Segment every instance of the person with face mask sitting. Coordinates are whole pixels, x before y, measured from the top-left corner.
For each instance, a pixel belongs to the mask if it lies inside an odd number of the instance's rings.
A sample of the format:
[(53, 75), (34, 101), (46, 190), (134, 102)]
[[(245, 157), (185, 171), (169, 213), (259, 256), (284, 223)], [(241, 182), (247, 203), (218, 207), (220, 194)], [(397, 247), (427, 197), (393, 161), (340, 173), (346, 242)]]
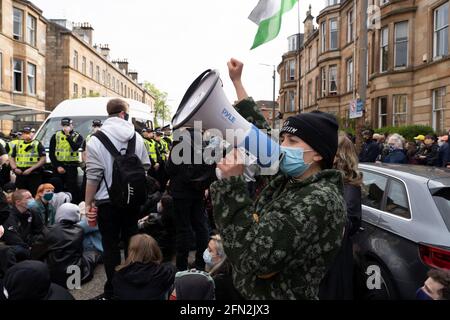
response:
[(38, 189), (35, 199), (36, 201), (36, 205), (34, 209), (40, 214), (45, 226), (53, 225), (55, 222), (55, 218), (56, 210), (51, 202), (54, 197), (54, 191), (55, 189), (53, 185), (49, 184), (42, 184)]
[(46, 162), (46, 154), (45, 149), (39, 141), (32, 140), (31, 129), (30, 127), (24, 127), (22, 135), (22, 140), (18, 141), (13, 147), (11, 155), (10, 164), (12, 172), (16, 175), (16, 186), (20, 189), (25, 189), (30, 191), (32, 195), (36, 194), (37, 189), (42, 182), (42, 168)]
[(56, 132), (52, 137), (50, 141), (49, 155), (54, 171), (55, 176), (60, 178), (63, 182), (65, 190), (70, 192), (72, 194), (73, 202), (77, 204), (80, 202), (81, 196), (81, 192), (78, 183), (78, 168), (80, 165), (80, 155), (79, 151), (83, 144), (84, 140), (80, 133), (74, 131), (74, 126), (73, 121), (69, 118), (64, 118), (61, 122), (62, 130)]
[[(283, 155), (279, 173), (274, 176), (255, 202), (249, 197), (244, 176), (244, 167), (238, 159), (239, 153), (236, 149), (217, 165), (222, 179), (211, 186), (211, 191), (216, 223), (223, 238), (225, 252), (232, 266), (234, 285), (244, 299), (258, 300), (277, 299), (286, 300), (297, 299), (318, 300), (319, 286), (339, 250), (343, 238), (346, 219), (345, 201), (343, 197), (343, 178), (339, 171), (332, 169), (338, 145), (338, 124), (334, 115), (318, 112), (301, 114), (288, 118), (281, 131), (281, 151)], [(238, 95), (238, 103), (235, 107), (242, 116), (260, 128), (269, 127), (263, 116), (258, 110), (255, 103), (247, 94), (241, 82), (243, 64), (233, 58), (228, 64), (230, 76)]]
[(21, 261), (29, 259), (31, 256), (31, 248), (38, 242), (43, 239), (44, 224), (39, 214), (35, 211), (36, 203), (29, 191), (21, 189), (14, 192), (12, 198), (13, 204), (8, 219), (3, 223), (4, 233), (2, 240), (6, 245), (13, 247), (15, 252), (17, 261)]

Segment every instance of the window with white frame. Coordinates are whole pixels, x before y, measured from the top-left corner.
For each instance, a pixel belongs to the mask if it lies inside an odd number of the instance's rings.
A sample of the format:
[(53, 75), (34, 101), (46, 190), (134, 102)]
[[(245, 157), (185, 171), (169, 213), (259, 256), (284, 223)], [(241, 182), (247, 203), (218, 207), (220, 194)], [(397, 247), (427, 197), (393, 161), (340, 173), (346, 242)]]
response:
[(393, 100), (393, 126), (403, 126), (407, 124), (407, 95), (394, 95)]
[(406, 67), (408, 64), (408, 21), (397, 23), (395, 25), (395, 46), (394, 50), (395, 54), (395, 67)]
[(388, 118), (388, 112), (387, 105), (388, 101), (387, 97), (381, 97), (379, 98), (378, 99), (378, 128), (383, 128), (387, 126), (388, 125), (388, 121), (387, 116)]
[(347, 31), (347, 42), (349, 43), (353, 41), (354, 39), (354, 17), (353, 10), (349, 10), (347, 14), (347, 26), (348, 24)]
[(289, 80), (293, 81), (294, 79), (295, 81), (296, 62), (295, 60), (294, 60), (290, 60), (289, 63)]
[(289, 61), (286, 61), (285, 64), (285, 81), (289, 81), (290, 80), (289, 69)]
[(73, 57), (73, 68), (76, 70), (78, 70), (78, 62), (79, 60), (78, 51), (74, 50)]
[(293, 91), (289, 91), (289, 111), (291, 112), (295, 112), (295, 92)]
[(434, 43), (433, 50), (433, 57), (440, 57), (448, 55), (448, 46), (449, 10), (449, 3), (447, 2), (439, 7), (434, 11), (434, 37), (433, 41)]
[(78, 98), (78, 85), (79, 84), (75, 83), (73, 85), (73, 96), (74, 98)]
[(28, 94), (31, 95), (35, 95), (36, 93), (36, 65), (32, 64), (33, 63), (28, 63), (27, 66), (27, 76), (28, 90)]
[(446, 87), (442, 87), (437, 89), (433, 90), (433, 128), (437, 133), (441, 133), (445, 132), (448, 128), (445, 127), (445, 111), (446, 107), (445, 103)]
[(96, 66), (96, 81), (99, 82), (100, 82), (100, 67), (98, 66)]
[(380, 51), (381, 49), (380, 56), (380, 72), (384, 72), (388, 70), (389, 52), (388, 46), (389, 40), (389, 27), (385, 27), (381, 29), (380, 38)]
[(28, 15), (27, 18), (27, 43), (35, 47), (36, 45), (36, 35), (37, 21), (35, 17), (31, 15)]
[(94, 65), (92, 61), (90, 61), (89, 74), (92, 79), (94, 78)]
[(86, 74), (87, 70), (87, 64), (86, 57), (83, 56), (82, 59), (82, 73), (85, 74)]
[(327, 74), (326, 69), (327, 68), (323, 67), (321, 69), (321, 97), (326, 97), (327, 95)]
[(321, 25), (321, 52), (325, 52), (326, 50), (326, 43), (327, 33), (326, 22), (322, 22)]
[(22, 10), (15, 8), (13, 8), (13, 38), (16, 40), (22, 40), (23, 38), (23, 18), (24, 14)]
[(112, 90), (115, 91), (116, 89), (116, 81), (114, 76), (113, 75), (112, 82)]
[(84, 86), (82, 89), (82, 97), (85, 98), (86, 98), (87, 94), (87, 90)]
[(312, 104), (312, 81), (311, 79), (308, 83), (307, 92), (307, 102), (308, 106), (311, 106)]
[(22, 93), (23, 91), (23, 61), (14, 58), (13, 63), (13, 80), (14, 92)]
[(308, 49), (308, 70), (311, 70), (311, 65), (312, 67), (311, 61), (313, 57), (312, 52), (312, 47), (311, 45)]
[(335, 18), (331, 19), (330, 20), (330, 50), (337, 49), (338, 47), (338, 20)]
[(337, 95), (338, 87), (337, 70), (337, 66), (335, 65), (333, 65), (329, 67), (329, 94), (332, 95)]
[(351, 58), (347, 60), (347, 91), (349, 92), (353, 91), (354, 87), (354, 76), (353, 59)]

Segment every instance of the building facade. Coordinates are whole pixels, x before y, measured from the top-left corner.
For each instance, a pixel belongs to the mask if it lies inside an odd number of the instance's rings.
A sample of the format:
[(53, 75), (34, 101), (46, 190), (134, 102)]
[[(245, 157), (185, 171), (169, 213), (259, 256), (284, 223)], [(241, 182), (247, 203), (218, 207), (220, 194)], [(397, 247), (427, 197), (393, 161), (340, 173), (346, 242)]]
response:
[(365, 123), (375, 128), (416, 124), (431, 125), (440, 135), (450, 128), (450, 99), (446, 97), (450, 89), (450, 59), (448, 46), (449, 40), (449, 0), (369, 0), (369, 29), (367, 35), (368, 44), (366, 58), (367, 66), (364, 71), (360, 69), (362, 35), (360, 31), (361, 17), (361, 2), (349, 0), (330, 0), (315, 20), (309, 11), (304, 22), (304, 34), (290, 36), (289, 41), (289, 48), (278, 68), (281, 79), (280, 96), (281, 112), (285, 118), (295, 113), (319, 110), (332, 113), (339, 117), (345, 125), (350, 125), (349, 110), (351, 101), (359, 98), (360, 73), (364, 72), (365, 83), (367, 88), (364, 119)]
[(13, 128), (13, 124), (26, 122), (32, 124), (43, 120), (45, 115), (38, 110), (45, 111), (46, 57), (46, 36), (47, 21), (42, 15), (42, 11), (30, 2), (21, 0), (0, 0), (0, 105), (3, 110), (10, 110), (6, 113), (2, 114), (0, 124), (0, 131), (7, 135)]
[(129, 64), (126, 59), (111, 61), (110, 56), (110, 50), (108, 45), (93, 45), (93, 28), (89, 23), (73, 24), (65, 20), (49, 20), (47, 32), (47, 86), (46, 105), (48, 110), (52, 110), (61, 102), (67, 99), (98, 96), (109, 97), (119, 97), (133, 99), (147, 104), (153, 110), (155, 99), (138, 82), (138, 73), (129, 69)]

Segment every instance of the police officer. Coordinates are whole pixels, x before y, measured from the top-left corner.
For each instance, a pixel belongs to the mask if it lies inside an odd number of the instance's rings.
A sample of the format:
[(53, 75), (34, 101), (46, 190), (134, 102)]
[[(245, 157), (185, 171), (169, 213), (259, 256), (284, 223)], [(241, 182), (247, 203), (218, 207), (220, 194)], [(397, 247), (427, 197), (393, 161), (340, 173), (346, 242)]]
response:
[(16, 174), (16, 185), (18, 189), (26, 189), (34, 196), (38, 188), (42, 183), (42, 168), (46, 162), (46, 154), (45, 149), (41, 143), (36, 140), (32, 140), (31, 128), (25, 127), (22, 132), (22, 140), (18, 141), (16, 145), (13, 148), (10, 161), (11, 170)]
[(82, 148), (83, 153), (82, 156), (83, 163), (87, 162), (86, 161), (86, 145), (89, 141), (90, 139), (102, 126), (103, 125), (101, 120), (94, 120), (92, 124), (92, 129), (91, 133), (87, 136), (83, 143)]
[(158, 171), (157, 169), (155, 173), (155, 177), (160, 184), (162, 191), (165, 191), (166, 186), (168, 179), (165, 168), (165, 165), (168, 158), (169, 151), (167, 143), (162, 139), (163, 134), (160, 128), (156, 128), (154, 139), (156, 144), (157, 154), (159, 154), (159, 158), (158, 160), (159, 166)]
[(150, 159), (151, 163), (151, 168), (150, 173), (153, 177), (153, 172), (157, 171), (159, 169), (160, 163), (159, 165), (160, 159), (159, 150), (157, 149), (156, 142), (154, 139), (154, 131), (149, 128), (145, 128), (142, 130), (142, 134), (144, 139), (144, 143)]
[(166, 126), (163, 129), (164, 136), (163, 139), (167, 144), (169, 149), (170, 150), (173, 144), (173, 140), (171, 132), (170, 125)]
[(63, 183), (66, 190), (72, 194), (72, 198), (74, 203), (78, 204), (81, 198), (80, 190), (77, 182), (78, 176), (78, 168), (80, 165), (80, 153), (79, 151), (82, 146), (84, 139), (78, 132), (74, 131), (73, 121), (69, 118), (64, 118), (61, 122), (63, 129), (55, 133), (50, 140), (50, 147), (49, 154), (52, 165), (54, 169), (54, 173), (56, 177), (60, 178)]

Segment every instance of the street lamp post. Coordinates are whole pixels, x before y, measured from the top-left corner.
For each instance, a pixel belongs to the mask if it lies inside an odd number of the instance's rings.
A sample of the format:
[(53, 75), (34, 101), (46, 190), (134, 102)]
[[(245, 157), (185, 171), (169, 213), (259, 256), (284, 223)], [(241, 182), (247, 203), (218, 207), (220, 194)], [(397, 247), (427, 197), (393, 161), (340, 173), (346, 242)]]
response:
[(272, 117), (272, 128), (274, 129), (276, 125), (276, 66), (274, 65), (272, 65), (260, 63), (260, 65), (271, 67), (273, 67), (273, 98)]

